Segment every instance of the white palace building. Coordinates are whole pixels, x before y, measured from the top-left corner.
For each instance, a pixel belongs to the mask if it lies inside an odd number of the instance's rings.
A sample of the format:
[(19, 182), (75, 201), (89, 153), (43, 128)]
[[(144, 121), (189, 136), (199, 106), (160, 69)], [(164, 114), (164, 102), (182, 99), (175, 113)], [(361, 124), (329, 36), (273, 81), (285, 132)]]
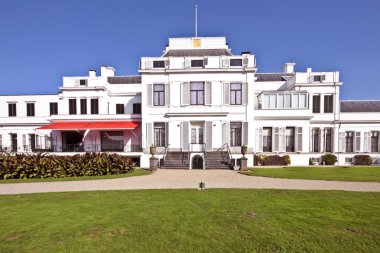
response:
[(304, 72), (295, 72), (295, 63), (285, 63), (282, 73), (257, 73), (256, 57), (248, 51), (234, 56), (224, 37), (198, 37), (194, 38), (171, 38), (162, 55), (157, 57), (142, 57), (138, 76), (115, 76), (115, 69), (109, 66), (101, 66), (100, 75), (91, 69), (87, 76), (65, 77), (59, 93), (51, 95), (0, 95), (0, 150), (8, 152), (47, 152), (59, 155), (67, 155), (84, 152), (112, 152), (131, 157), (144, 168), (149, 167), (150, 147), (155, 144), (160, 166), (164, 168), (229, 168), (238, 165), (241, 157), (241, 146), (248, 145), (248, 166), (253, 166), (254, 154), (279, 155), (289, 154), (292, 165), (309, 165), (309, 159), (317, 163), (325, 153), (336, 154), (339, 165), (350, 164), (355, 154), (369, 154), (377, 164), (380, 157), (380, 101), (340, 101), (340, 87), (339, 72), (313, 72), (310, 67)]

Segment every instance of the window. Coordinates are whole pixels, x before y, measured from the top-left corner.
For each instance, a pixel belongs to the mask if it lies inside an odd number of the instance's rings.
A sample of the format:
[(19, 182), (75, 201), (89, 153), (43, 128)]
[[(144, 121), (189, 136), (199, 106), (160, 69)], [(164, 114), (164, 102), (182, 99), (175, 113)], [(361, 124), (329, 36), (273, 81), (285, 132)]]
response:
[(54, 102), (50, 103), (50, 115), (58, 115), (58, 103)]
[(124, 138), (123, 131), (102, 131), (101, 134), (101, 151), (124, 151)]
[(271, 109), (277, 108), (276, 107), (276, 95), (270, 95), (270, 105), (269, 105)]
[(193, 105), (204, 105), (204, 82), (191, 82), (190, 85), (190, 104)]
[(116, 114), (124, 114), (124, 104), (116, 104)]
[(231, 83), (230, 86), (230, 104), (233, 105), (241, 105), (242, 103), (242, 84), (240, 83)]
[(332, 152), (332, 142), (333, 144), (332, 136), (333, 138), (332, 130), (331, 128), (327, 128), (326, 130), (325, 128), (325, 152)]
[(87, 79), (80, 79), (79, 83), (80, 83), (81, 86), (86, 86), (87, 84)]
[(313, 113), (320, 113), (320, 95), (316, 95), (314, 96), (313, 97)]
[(333, 95), (325, 95), (324, 98), (324, 113), (333, 113)]
[(379, 152), (379, 131), (374, 131), (372, 132), (371, 133), (371, 152)]
[(242, 66), (242, 59), (230, 59), (230, 66)]
[(69, 99), (69, 114), (74, 115), (72, 114), (77, 114), (77, 108), (76, 99)]
[(316, 128), (312, 130), (312, 152), (320, 152), (320, 129), (318, 128)]
[(165, 61), (161, 60), (159, 61), (153, 61), (153, 68), (165, 68)]
[(299, 108), (307, 108), (307, 103), (306, 94), (300, 94), (299, 97)]
[(230, 125), (230, 145), (233, 146), (241, 146), (241, 143), (242, 123), (238, 122), (231, 122)]
[(91, 114), (99, 114), (99, 103), (98, 99), (91, 99)]
[(134, 103), (133, 106), (133, 114), (141, 114), (141, 103)]
[(307, 94), (264, 94), (263, 97), (263, 109), (303, 109), (308, 108), (307, 98)]
[(293, 127), (287, 127), (286, 130), (286, 152), (295, 152), (295, 128)]
[(154, 145), (158, 147), (165, 147), (165, 123), (154, 123)]
[(285, 95), (282, 94), (278, 95), (277, 106), (277, 108), (282, 109), (284, 108), (284, 96)]
[(322, 82), (322, 76), (320, 75), (314, 75), (313, 78), (313, 82)]
[(154, 84), (153, 87), (153, 102), (154, 106), (164, 106), (165, 104), (165, 85), (163, 84)]
[(203, 67), (204, 65), (204, 61), (202, 60), (191, 60), (191, 67)]
[(33, 103), (29, 103), (25, 104), (27, 105), (27, 116), (35, 116), (35, 104)]
[(295, 94), (294, 94), (292, 98), (293, 102), (292, 100), (292, 108), (299, 108), (299, 95)]
[(80, 106), (81, 114), (87, 114), (87, 99), (80, 99)]
[(272, 128), (270, 127), (264, 127), (263, 130), (263, 152), (272, 152)]
[(345, 135), (345, 141), (346, 145), (345, 150), (347, 152), (353, 152), (353, 150), (354, 144), (353, 146), (354, 138), (354, 132), (346, 132)]
[(8, 106), (8, 113), (9, 117), (15, 117), (17, 116), (16, 109), (16, 104), (14, 103), (9, 103)]

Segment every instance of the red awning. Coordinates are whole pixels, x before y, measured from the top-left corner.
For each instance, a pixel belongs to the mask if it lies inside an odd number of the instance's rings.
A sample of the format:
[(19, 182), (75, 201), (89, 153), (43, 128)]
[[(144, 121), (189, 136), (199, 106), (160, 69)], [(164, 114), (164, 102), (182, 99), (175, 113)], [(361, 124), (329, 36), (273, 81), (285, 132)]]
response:
[(138, 122), (128, 121), (91, 121), (93, 122), (85, 121), (73, 121), (71, 122), (55, 122), (38, 128), (38, 130), (118, 130), (131, 129), (135, 129), (139, 124)]

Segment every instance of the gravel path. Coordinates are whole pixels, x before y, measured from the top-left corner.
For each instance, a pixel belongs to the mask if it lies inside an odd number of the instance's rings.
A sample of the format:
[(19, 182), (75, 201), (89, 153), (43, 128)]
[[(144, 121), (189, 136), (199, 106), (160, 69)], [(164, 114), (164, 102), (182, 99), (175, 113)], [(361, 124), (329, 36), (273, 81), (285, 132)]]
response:
[(207, 188), (241, 188), (264, 189), (287, 189), (310, 190), (334, 190), (357, 191), (380, 192), (380, 183), (372, 182), (350, 182), (334, 181), (312, 180), (290, 179), (270, 178), (240, 175), (237, 171), (225, 170), (159, 170), (150, 175), (112, 179), (97, 180), (77, 181), (53, 182), (17, 183), (11, 184), (0, 184), (0, 195), (11, 194), (22, 194), (31, 193), (54, 192), (83, 191), (104, 190), (150, 189), (166, 189), (197, 188), (200, 181), (205, 182)]

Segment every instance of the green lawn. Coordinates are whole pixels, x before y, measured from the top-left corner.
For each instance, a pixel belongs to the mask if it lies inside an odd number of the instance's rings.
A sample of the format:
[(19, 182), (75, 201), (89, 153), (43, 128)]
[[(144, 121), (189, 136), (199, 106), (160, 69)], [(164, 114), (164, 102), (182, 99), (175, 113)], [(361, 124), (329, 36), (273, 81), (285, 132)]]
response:
[(375, 182), (380, 182), (380, 166), (366, 167), (324, 167), (293, 167), (271, 168), (251, 168), (247, 171), (241, 173), (247, 175), (280, 178), (302, 179), (325, 180), (350, 181)]
[(129, 173), (123, 174), (108, 175), (102, 176), (95, 176), (75, 177), (54, 178), (24, 179), (16, 179), (4, 180), (0, 180), (0, 184), (9, 183), (19, 183), (40, 182), (47, 182), (64, 181), (68, 181), (89, 180), (110, 179), (128, 177), (146, 175), (151, 173), (150, 171), (139, 169), (135, 169), (134, 171)]
[[(0, 252), (230, 252), (377, 252), (380, 247), (380, 193), (325, 191), (257, 190), (244, 190), (219, 189), (206, 191), (190, 190), (148, 190), (58, 193), (0, 196), (1, 213), (0, 242)], [(247, 215), (253, 211), (255, 215)]]

